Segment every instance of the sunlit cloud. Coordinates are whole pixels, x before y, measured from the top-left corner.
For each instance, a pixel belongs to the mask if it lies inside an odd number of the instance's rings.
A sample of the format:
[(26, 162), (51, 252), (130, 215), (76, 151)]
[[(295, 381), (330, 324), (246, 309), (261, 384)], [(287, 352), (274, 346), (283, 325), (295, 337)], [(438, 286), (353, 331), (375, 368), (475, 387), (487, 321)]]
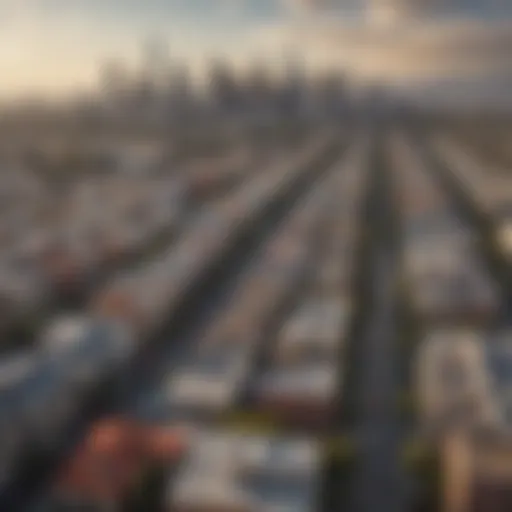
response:
[(410, 23), (398, 27), (374, 26), (359, 22), (350, 23), (337, 20), (313, 25), (277, 24), (272, 27), (266, 27), (253, 37), (258, 37), (269, 46), (284, 47), (288, 45), (299, 47), (309, 62), (319, 65), (347, 68), (354, 74), (363, 77), (373, 77), (388, 80), (397, 80), (409, 78), (470, 75), (502, 73), (504, 69), (512, 69), (509, 52), (512, 45), (512, 23), (507, 21), (498, 24), (473, 21), (465, 21), (445, 23), (434, 22)]

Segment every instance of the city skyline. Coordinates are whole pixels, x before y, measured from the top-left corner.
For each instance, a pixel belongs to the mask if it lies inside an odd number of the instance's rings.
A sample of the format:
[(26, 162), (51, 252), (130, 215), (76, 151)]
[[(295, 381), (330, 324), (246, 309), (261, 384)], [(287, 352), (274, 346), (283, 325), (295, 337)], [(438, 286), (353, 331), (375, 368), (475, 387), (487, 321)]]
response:
[(270, 67), (280, 63), (291, 47), (301, 53), (307, 66), (312, 69), (342, 69), (361, 79), (375, 78), (393, 82), (412, 82), (462, 78), (479, 80), (502, 81), (512, 75), (509, 55), (512, 44), (512, 7), (503, 1), (452, 0), (436, 2), (393, 0), (149, 0), (143, 2), (134, 0), (0, 0), (0, 14), (2, 29), (0, 33), (0, 70), (4, 78), (0, 91), (1, 98), (33, 93), (54, 94), (96, 87), (98, 80), (98, 67), (105, 59), (119, 58), (133, 66), (140, 60), (140, 42), (155, 35), (169, 44), (171, 54), (187, 62), (194, 74), (201, 74), (210, 59), (220, 56), (237, 66), (260, 58)]

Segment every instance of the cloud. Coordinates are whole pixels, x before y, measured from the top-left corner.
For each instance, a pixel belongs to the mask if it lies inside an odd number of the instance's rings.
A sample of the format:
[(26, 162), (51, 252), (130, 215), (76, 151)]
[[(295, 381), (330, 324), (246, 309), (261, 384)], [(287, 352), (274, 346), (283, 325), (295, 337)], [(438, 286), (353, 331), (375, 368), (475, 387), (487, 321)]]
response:
[(512, 15), (512, 3), (508, 0), (391, 0), (280, 0), (292, 10), (305, 12), (309, 14), (325, 11), (330, 12), (336, 11), (345, 12), (359, 12), (369, 24), (378, 26), (393, 25), (418, 19), (424, 19), (454, 17), (466, 17), (466, 16), (497, 19)]
[(398, 17), (428, 12), (446, 4), (441, 0), (281, 0), (281, 3), (292, 9), (311, 11), (330, 10), (355, 10), (364, 11), (370, 14), (384, 12), (393, 13)]
[(313, 21), (318, 18), (333, 16), (360, 16), (363, 12), (365, 0), (275, 0), (282, 8), (286, 14), (297, 19), (304, 18)]
[(423, 78), (458, 76), (492, 75), (512, 68), (510, 53), (512, 46), (512, 22), (493, 23), (480, 21), (412, 22), (393, 27), (369, 25), (363, 22), (350, 22), (337, 19), (316, 23), (284, 23), (266, 27), (254, 36), (268, 47), (285, 48), (291, 45), (301, 50), (311, 66), (324, 67), (334, 66), (347, 69), (356, 76), (363, 78), (379, 78), (392, 81)]
[(284, 6), (293, 10), (309, 11), (314, 10), (323, 9), (336, 6), (340, 3), (335, 0), (281, 0)]

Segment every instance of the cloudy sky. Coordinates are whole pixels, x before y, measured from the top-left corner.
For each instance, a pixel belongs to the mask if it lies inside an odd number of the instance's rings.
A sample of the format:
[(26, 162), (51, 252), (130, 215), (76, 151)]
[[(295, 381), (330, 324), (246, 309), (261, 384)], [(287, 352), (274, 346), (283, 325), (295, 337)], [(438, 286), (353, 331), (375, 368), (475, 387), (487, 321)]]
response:
[(512, 75), (512, 1), (508, 0), (0, 0), (0, 96), (6, 97), (33, 92), (58, 93), (78, 87), (92, 87), (97, 79), (98, 64), (108, 57), (121, 57), (136, 66), (142, 40), (150, 36), (158, 36), (169, 42), (171, 53), (186, 59), (198, 73), (207, 59), (217, 55), (225, 55), (239, 65), (257, 57), (266, 60), (270, 65), (278, 63), (292, 50), (301, 52), (310, 69), (334, 67), (348, 69), (352, 75), (360, 79), (376, 78), (394, 82), (408, 82), (462, 78), (475, 80)]

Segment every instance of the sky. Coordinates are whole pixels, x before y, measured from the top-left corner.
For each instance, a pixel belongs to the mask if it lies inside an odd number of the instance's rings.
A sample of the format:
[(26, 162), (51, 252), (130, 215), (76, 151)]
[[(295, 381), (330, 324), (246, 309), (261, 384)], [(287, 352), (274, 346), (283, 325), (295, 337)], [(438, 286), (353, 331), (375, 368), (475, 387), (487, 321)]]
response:
[(168, 43), (171, 55), (186, 60), (194, 72), (201, 73), (208, 59), (221, 55), (241, 66), (258, 58), (273, 67), (292, 51), (301, 53), (307, 66), (312, 70), (332, 68), (345, 69), (358, 80), (378, 79), (390, 82), (409, 83), (462, 79), (466, 80), (499, 79), (512, 76), (512, 2), (508, 0), (0, 0), (0, 97), (7, 98), (31, 93), (56, 94), (77, 89), (94, 87), (98, 79), (98, 66), (108, 58), (121, 58), (133, 67), (139, 65), (142, 42), (149, 37), (157, 37)]

